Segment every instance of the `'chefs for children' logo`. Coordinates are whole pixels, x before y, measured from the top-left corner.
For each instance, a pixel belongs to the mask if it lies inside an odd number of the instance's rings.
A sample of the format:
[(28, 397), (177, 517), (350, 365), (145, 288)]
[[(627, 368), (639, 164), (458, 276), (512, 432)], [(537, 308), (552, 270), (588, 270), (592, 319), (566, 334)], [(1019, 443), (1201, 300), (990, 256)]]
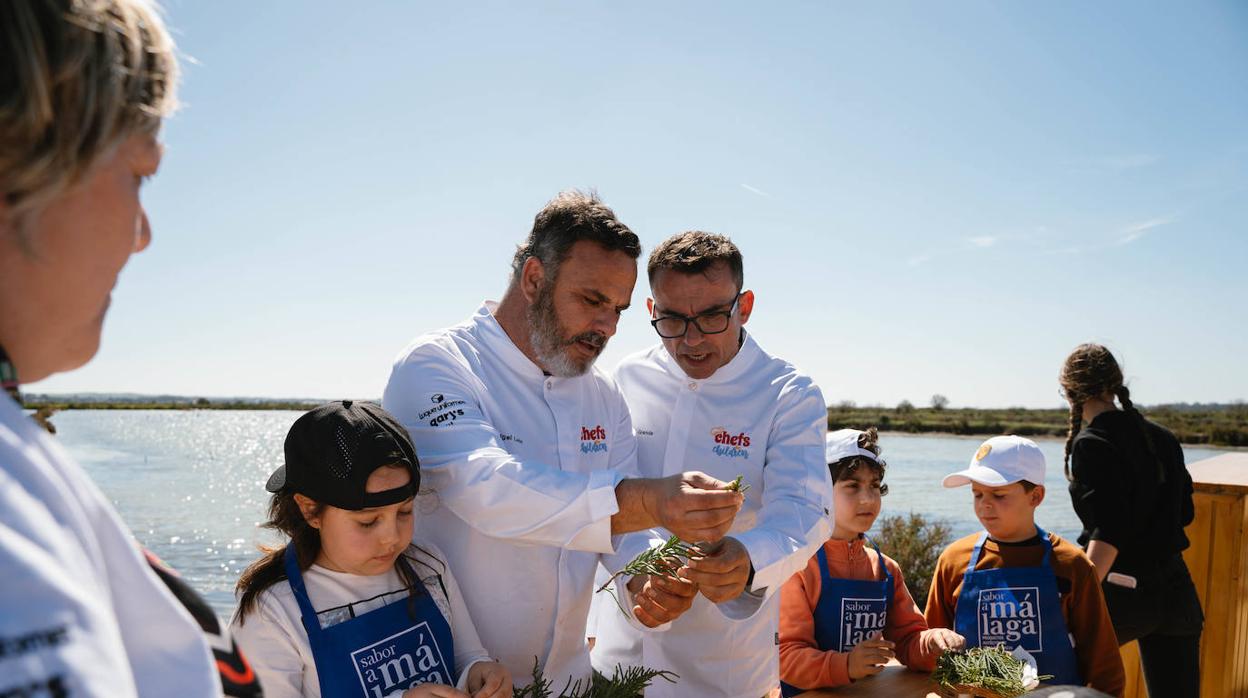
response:
[(404, 689), (424, 683), (451, 684), (454, 679), (438, 644), (426, 621), (415, 626), (351, 653), (351, 657), (366, 696), (381, 698), (398, 689)]
[(979, 646), (1005, 645), (1008, 651), (1020, 646), (1032, 653), (1042, 652), (1042, 626), (1038, 605), (1038, 587), (1033, 587), (982, 589), (978, 595), (977, 613), (979, 628)]
[(714, 445), (711, 450), (718, 456), (732, 458), (740, 458), (749, 459), (750, 436), (744, 432), (733, 434), (723, 427), (714, 427), (711, 431)]
[(603, 426), (599, 425), (592, 428), (584, 426), (581, 429), (581, 443), (580, 448), (582, 453), (591, 453), (604, 452), (608, 450), (606, 442), (607, 435)]
[(887, 610), (886, 598), (842, 598), (841, 609), (840, 652), (849, 652), (858, 644), (875, 633), (883, 630), (886, 624)]

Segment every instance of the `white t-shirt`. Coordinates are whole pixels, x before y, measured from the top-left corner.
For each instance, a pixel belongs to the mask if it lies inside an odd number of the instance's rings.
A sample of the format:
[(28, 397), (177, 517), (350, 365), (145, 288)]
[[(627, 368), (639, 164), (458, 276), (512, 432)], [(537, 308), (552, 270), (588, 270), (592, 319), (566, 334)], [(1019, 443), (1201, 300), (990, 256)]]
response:
[(6, 395), (0, 394), (0, 580), (0, 695), (28, 695), (192, 697), (220, 696), (222, 690), (213, 657), (199, 626), (148, 566), (133, 538), (105, 497), (76, 464)]
[[(830, 534), (831, 481), (824, 453), (827, 412), (821, 390), (794, 366), (765, 352), (748, 333), (735, 357), (707, 379), (690, 379), (661, 345), (625, 358), (616, 370), (616, 379), (628, 401), (637, 438), (639, 467), (644, 477), (663, 477), (685, 470), (700, 470), (727, 482), (741, 474), (750, 487), (728, 535), (740, 541), (749, 553), (755, 572), (751, 592), (717, 605), (699, 594), (688, 611), (674, 621), (654, 630), (642, 628), (619, 610), (610, 598), (598, 599), (597, 641), (592, 655), (596, 669), (608, 674), (617, 663), (669, 669), (681, 676), (676, 684), (659, 681), (645, 691), (647, 698), (757, 698), (778, 684), (778, 606), (780, 586), (795, 572), (803, 568)], [(619, 546), (627, 553), (667, 537), (668, 531), (630, 533)], [(631, 608), (623, 582), (624, 608)]]
[[(258, 675), (266, 698), (320, 697), (321, 693), (318, 674), (308, 637), (301, 620), (302, 614), (288, 581), (283, 580), (258, 595), (256, 606), (241, 623), (236, 616), (231, 625), (231, 633)], [(392, 569), (381, 575), (363, 576), (329, 570), (318, 565), (313, 565), (302, 573), (311, 605), (317, 610), (322, 629), (351, 618), (345, 607), (350, 603), (356, 616), (389, 604), (406, 602), (408, 593), (396, 571)], [(450, 626), (455, 650), (455, 665), (460, 673), (456, 687), (465, 690), (469, 667), (479, 661), (490, 661), (490, 656), (483, 648), (456, 581), (440, 551), (429, 542), (418, 539), (406, 552), (414, 572), (421, 578), (426, 590)], [(389, 698), (401, 697), (403, 690), (390, 694)]]
[(569, 679), (587, 680), (592, 672), (584, 633), (600, 554), (615, 551), (610, 519), (618, 510), (615, 485), (636, 472), (636, 446), (626, 404), (614, 382), (597, 368), (575, 378), (547, 376), (514, 344), (492, 314), (497, 305), (487, 302), (465, 323), (421, 336), (399, 355), (384, 393), (383, 406), (409, 430), (421, 462), (422, 482), (434, 492), (440, 504), (427, 512), (419, 507), (417, 527), (439, 545), (460, 577), (467, 602), (485, 643), (508, 668), (517, 686), (529, 684), (535, 658), (557, 689)]

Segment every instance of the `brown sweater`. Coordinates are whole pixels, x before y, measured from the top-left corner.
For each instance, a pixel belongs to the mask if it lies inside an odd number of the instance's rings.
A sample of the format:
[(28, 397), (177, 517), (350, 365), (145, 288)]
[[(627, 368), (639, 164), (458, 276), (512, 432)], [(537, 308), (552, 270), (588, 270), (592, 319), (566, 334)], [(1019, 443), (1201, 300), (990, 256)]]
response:
[[(1095, 570), (1082, 550), (1055, 534), (1049, 533), (1054, 550), (1050, 562), (1057, 580), (1063, 615), (1069, 632), (1073, 637), (1078, 668), (1087, 685), (1115, 696), (1121, 696), (1125, 688), (1125, 675), (1118, 644)], [(926, 605), (925, 616), (929, 627), (954, 628), (957, 601), (960, 593), (964, 574), (977, 538), (977, 533), (954, 542), (943, 551), (938, 561)], [(1044, 549), (1037, 537), (1024, 543), (1004, 544), (988, 538), (975, 570), (1008, 567), (1032, 567), (1040, 565)]]

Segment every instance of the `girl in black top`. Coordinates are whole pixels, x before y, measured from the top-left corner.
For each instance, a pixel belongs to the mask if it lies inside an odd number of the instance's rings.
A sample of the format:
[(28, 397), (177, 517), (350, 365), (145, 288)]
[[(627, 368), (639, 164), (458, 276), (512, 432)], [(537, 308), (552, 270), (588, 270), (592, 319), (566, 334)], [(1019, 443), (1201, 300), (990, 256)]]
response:
[(1190, 545), (1183, 528), (1193, 520), (1192, 483), (1178, 441), (1168, 430), (1144, 418), (1132, 403), (1118, 363), (1107, 348), (1091, 343), (1077, 347), (1064, 362), (1059, 381), (1070, 405), (1070, 428), (1065, 448), (1066, 469), (1073, 506), (1084, 528), (1077, 542), (1084, 546), (1098, 573), (1120, 644), (1137, 640), (1150, 696), (1197, 696), (1199, 692), (1199, 641), (1204, 617), (1181, 552)]

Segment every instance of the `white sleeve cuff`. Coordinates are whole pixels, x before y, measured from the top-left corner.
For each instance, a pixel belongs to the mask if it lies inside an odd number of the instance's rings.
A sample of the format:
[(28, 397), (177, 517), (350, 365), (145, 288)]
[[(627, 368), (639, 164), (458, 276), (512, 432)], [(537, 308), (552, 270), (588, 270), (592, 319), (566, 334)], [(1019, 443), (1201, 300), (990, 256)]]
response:
[(619, 506), (615, 491), (616, 486), (624, 478), (624, 474), (615, 470), (605, 469), (590, 471), (588, 489), (586, 494), (588, 511), (592, 522), (576, 533), (568, 542), (566, 547), (575, 550), (614, 554), (622, 536), (611, 536), (611, 517), (619, 511)]

